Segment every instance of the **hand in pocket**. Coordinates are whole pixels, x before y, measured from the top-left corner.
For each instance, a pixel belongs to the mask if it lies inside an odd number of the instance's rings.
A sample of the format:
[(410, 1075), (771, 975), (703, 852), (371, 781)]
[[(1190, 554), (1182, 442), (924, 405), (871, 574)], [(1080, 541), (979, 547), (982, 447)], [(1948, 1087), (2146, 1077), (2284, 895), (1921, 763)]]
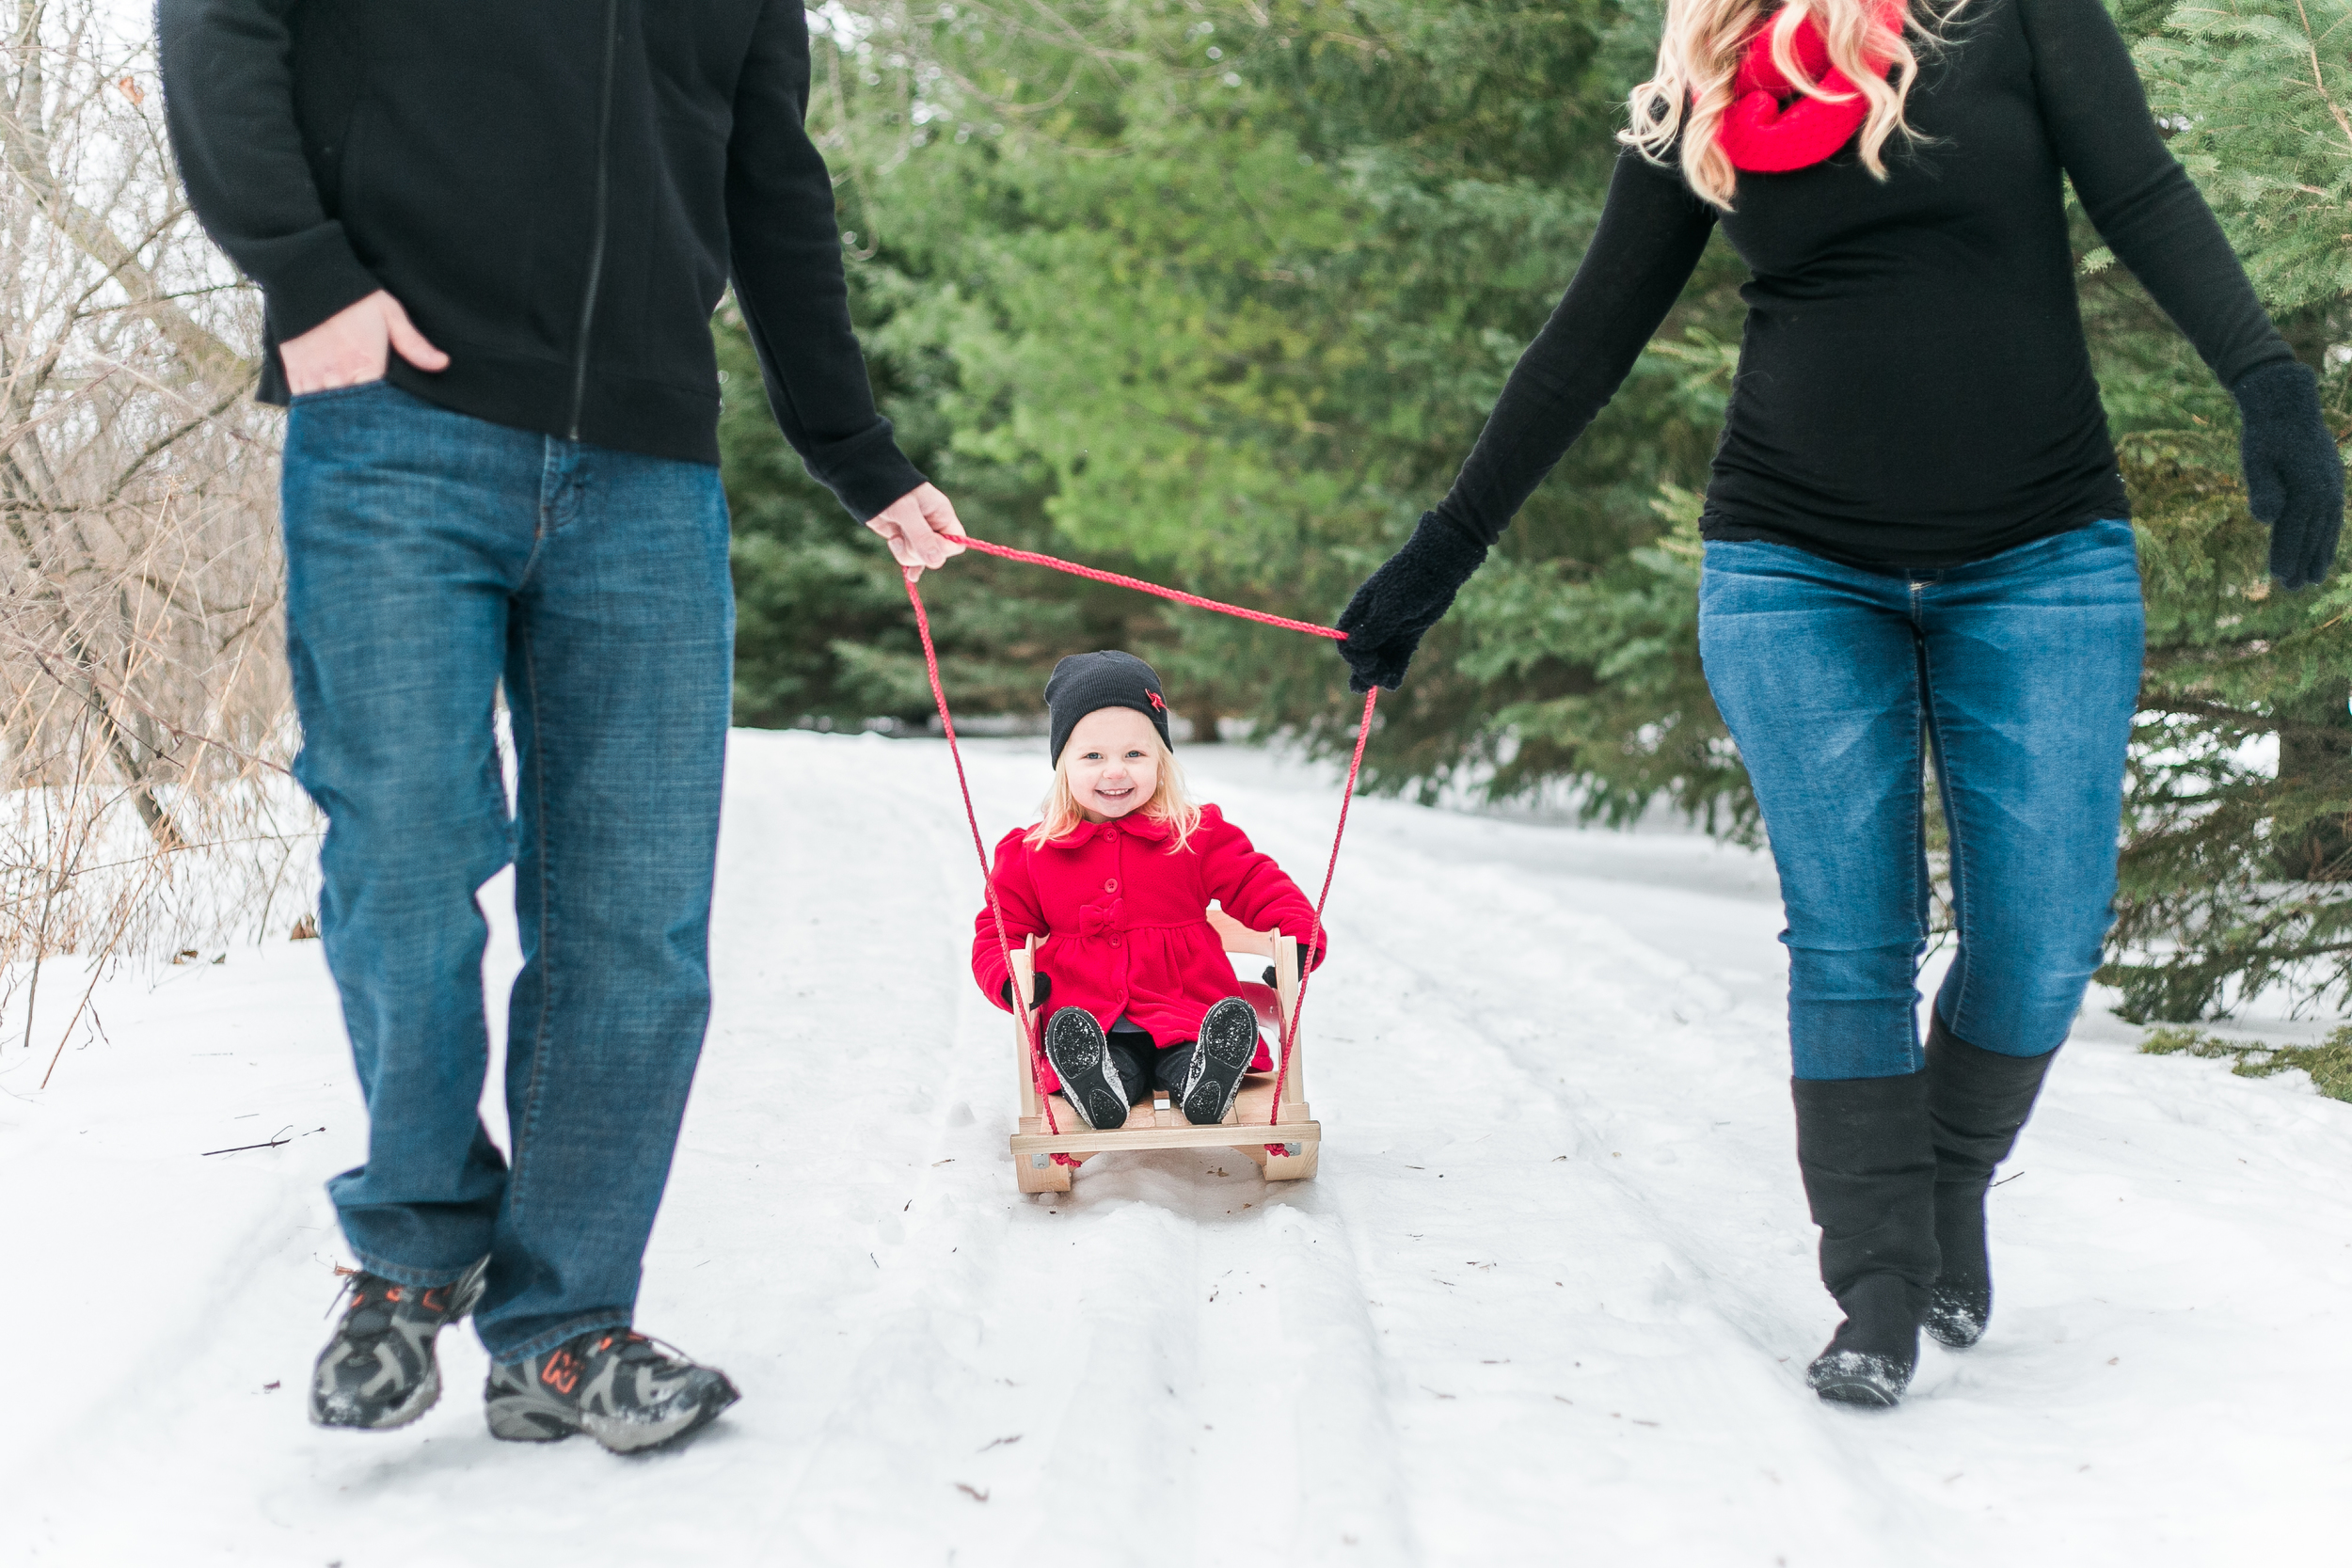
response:
[(382, 380), (391, 351), (421, 370), (436, 372), (446, 368), (450, 358), (415, 329), (399, 302), (381, 289), (366, 296), (305, 333), (279, 345), (291, 393), (296, 395)]

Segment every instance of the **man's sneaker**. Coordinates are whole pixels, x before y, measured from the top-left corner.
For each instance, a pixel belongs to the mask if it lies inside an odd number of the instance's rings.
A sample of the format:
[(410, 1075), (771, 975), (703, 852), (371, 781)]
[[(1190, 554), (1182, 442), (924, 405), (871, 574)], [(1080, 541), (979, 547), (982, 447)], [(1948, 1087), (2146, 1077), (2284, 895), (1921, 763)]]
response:
[(725, 1374), (698, 1365), (640, 1334), (613, 1328), (593, 1330), (552, 1351), (519, 1361), (494, 1363), (485, 1391), (489, 1430), (497, 1439), (535, 1442), (557, 1441), (584, 1431), (612, 1452), (635, 1452), (677, 1440), (708, 1423), (740, 1397)]
[(1082, 1007), (1067, 1006), (1056, 1013), (1045, 1027), (1044, 1053), (1061, 1082), (1063, 1096), (1089, 1128), (1107, 1131), (1121, 1128), (1128, 1117), (1129, 1093), (1116, 1064), (1106, 1049), (1105, 1037), (1098, 1021)]
[(1188, 1121), (1198, 1126), (1221, 1124), (1229, 1115), (1246, 1071), (1260, 1044), (1256, 1012), (1246, 999), (1230, 997), (1213, 1006), (1204, 1017), (1184, 1071), (1179, 1101)]
[(362, 1271), (348, 1280), (349, 1303), (332, 1338), (317, 1360), (309, 1401), (310, 1419), (318, 1426), (377, 1430), (396, 1429), (417, 1419), (438, 1400), (441, 1384), (435, 1345), (438, 1331), (469, 1315), (483, 1293), (486, 1257), (454, 1282), (428, 1287), (405, 1285)]

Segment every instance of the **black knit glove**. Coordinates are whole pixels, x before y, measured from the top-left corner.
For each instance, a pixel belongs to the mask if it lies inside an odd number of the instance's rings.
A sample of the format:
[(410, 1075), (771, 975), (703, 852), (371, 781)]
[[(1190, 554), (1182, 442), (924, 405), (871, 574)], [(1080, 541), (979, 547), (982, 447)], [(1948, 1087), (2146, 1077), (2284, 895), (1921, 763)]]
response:
[(2296, 361), (2278, 361), (2262, 365), (2240, 378), (2231, 388), (2242, 416), (2241, 453), (2249, 511), (2273, 530), (2268, 568), (2281, 587), (2292, 590), (2317, 584), (2326, 578), (2333, 562), (2344, 515), (2344, 464), (2321, 411), (2312, 371)]
[(1348, 637), (1339, 647), (1351, 671), (1350, 690), (1367, 693), (1376, 685), (1392, 690), (1400, 686), (1422, 635), (1444, 614), (1460, 588), (1484, 562), (1487, 547), (1430, 513), (1424, 513), (1409, 541), (1359, 588), (1336, 624)]
[[(1042, 973), (1034, 973), (1032, 978), (1032, 1010), (1041, 1010), (1045, 1006), (1050, 997), (1052, 987), (1050, 976)], [(1009, 1009), (1013, 1006), (1013, 983), (1009, 977), (1000, 985), (1000, 996)]]

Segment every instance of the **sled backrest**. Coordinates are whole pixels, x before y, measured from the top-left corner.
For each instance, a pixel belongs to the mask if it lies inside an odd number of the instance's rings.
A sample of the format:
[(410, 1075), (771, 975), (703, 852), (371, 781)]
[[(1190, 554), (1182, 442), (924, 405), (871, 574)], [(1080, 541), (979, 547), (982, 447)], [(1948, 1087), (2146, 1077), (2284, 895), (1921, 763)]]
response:
[[(1252, 974), (1248, 979), (1235, 978), (1235, 992), (1250, 999), (1260, 1014), (1271, 1054), (1279, 1065), (1281, 1033), (1293, 1025), (1299, 991), (1298, 939), (1279, 930), (1255, 931), (1216, 908), (1204, 911), (1229, 955), (1257, 960), (1259, 968), (1269, 959), (1277, 976), (1275, 986), (1267, 988)], [(1015, 1021), (1016, 1068), (1023, 1117), (1035, 1117), (1043, 1114), (1030, 1058), (1030, 1018), (1031, 980), (1041, 939), (1033, 935), (1010, 954), (1021, 1014)], [(1305, 1104), (1303, 1039), (1295, 1039), (1282, 1095), (1282, 1110)]]

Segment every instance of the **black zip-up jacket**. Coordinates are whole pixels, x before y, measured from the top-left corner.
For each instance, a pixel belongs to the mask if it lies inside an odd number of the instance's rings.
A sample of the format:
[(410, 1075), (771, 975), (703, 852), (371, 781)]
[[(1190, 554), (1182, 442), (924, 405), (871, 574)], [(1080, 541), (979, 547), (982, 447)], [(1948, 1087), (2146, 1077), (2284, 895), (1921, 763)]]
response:
[(850, 318), (831, 179), (803, 125), (810, 73), (806, 12), (796, 0), (158, 0), (159, 35), (170, 136), (195, 209), (213, 238), (264, 292), (270, 349), (261, 396), (286, 401), (277, 347), (381, 287), (452, 361), (436, 374), (389, 356), (389, 381), (429, 402), (497, 423), (663, 457), (715, 464), (719, 389), (708, 320), (730, 278), (761, 359), (775, 417), (813, 474), (863, 520), (922, 483), (875, 406)]

